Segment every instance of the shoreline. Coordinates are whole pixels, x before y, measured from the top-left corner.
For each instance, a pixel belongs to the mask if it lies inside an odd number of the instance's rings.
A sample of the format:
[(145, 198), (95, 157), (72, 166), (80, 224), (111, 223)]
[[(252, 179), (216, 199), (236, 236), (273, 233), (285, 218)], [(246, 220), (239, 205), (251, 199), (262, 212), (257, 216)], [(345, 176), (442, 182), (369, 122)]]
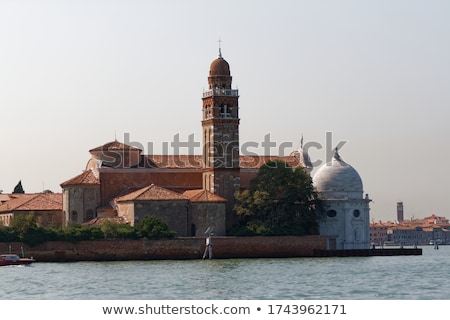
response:
[[(110, 239), (76, 242), (58, 241), (46, 242), (32, 247), (20, 242), (0, 242), (0, 250), (1, 254), (12, 252), (20, 256), (33, 257), (38, 262), (65, 262), (88, 261), (116, 261), (139, 260), (189, 260), (205, 258), (206, 249), (212, 249), (212, 259), (253, 258), (285, 258), (308, 257), (337, 257), (372, 256), (422, 255), (422, 249), (418, 248), (366, 249), (342, 250), (327, 250), (327, 238), (322, 236), (249, 237), (212, 237), (211, 246), (207, 248), (205, 237), (192, 237), (154, 240), (146, 239)], [(206, 259), (210, 258), (208, 253)]]

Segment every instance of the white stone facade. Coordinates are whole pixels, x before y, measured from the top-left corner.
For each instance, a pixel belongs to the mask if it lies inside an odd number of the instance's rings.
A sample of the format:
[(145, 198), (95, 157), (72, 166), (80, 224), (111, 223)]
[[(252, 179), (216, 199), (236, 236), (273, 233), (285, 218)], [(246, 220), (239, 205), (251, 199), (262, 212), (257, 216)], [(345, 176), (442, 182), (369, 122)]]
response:
[(332, 161), (319, 168), (313, 178), (313, 183), (317, 191), (324, 201), (325, 209), (325, 214), (319, 225), (320, 234), (328, 237), (328, 249), (333, 250), (370, 249), (370, 231), (369, 204), (370, 200), (367, 195), (363, 197), (363, 186), (361, 178), (355, 169), (351, 166), (344, 162), (336, 151)]

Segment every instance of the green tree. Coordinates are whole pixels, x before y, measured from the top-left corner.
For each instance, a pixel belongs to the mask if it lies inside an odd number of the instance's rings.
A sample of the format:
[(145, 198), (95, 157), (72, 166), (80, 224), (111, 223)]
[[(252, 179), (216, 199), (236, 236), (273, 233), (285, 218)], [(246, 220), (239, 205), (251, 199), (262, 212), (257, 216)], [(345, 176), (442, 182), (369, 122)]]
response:
[(151, 238), (155, 239), (156, 238), (170, 238), (174, 236), (175, 232), (171, 231), (165, 223), (160, 219), (156, 217), (152, 216), (147, 216), (139, 222), (135, 227), (137, 233), (139, 237)]
[(15, 187), (13, 191), (13, 194), (21, 194), (25, 193), (25, 192), (22, 185), (21, 181), (21, 179)]
[(271, 160), (261, 167), (259, 173), (250, 183), (249, 189), (242, 192), (238, 197), (238, 203), (235, 209), (236, 214), (240, 217), (241, 223), (237, 230), (244, 234), (263, 235), (298, 235), (317, 234), (319, 221), (322, 211), (322, 203), (314, 189), (310, 175), (301, 168), (292, 168), (285, 162), (278, 160)]
[(17, 235), (13, 232), (15, 231), (10, 227), (4, 226), (1, 222), (0, 225), (0, 242), (18, 241)]
[(48, 237), (46, 229), (39, 226), (33, 212), (27, 214), (21, 214), (15, 215), (11, 222), (10, 226), (14, 233), (18, 239), (31, 246), (36, 245), (42, 243), (46, 241)]
[(11, 221), (10, 226), (11, 228), (18, 237), (20, 241), (24, 241), (27, 235), (37, 229), (38, 227), (37, 221), (36, 221), (34, 213), (30, 213), (28, 214), (16, 214), (12, 220)]

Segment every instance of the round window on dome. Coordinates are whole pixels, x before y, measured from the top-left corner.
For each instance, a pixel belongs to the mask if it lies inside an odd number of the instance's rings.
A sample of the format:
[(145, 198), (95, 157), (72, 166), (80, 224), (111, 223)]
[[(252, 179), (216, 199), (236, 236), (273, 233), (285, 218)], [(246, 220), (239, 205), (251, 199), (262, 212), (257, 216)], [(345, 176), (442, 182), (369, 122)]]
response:
[(337, 213), (335, 210), (328, 210), (327, 212), (327, 216), (331, 218), (332, 217), (336, 217)]
[(360, 215), (360, 211), (356, 209), (356, 211), (355, 209), (353, 213), (354, 217), (359, 217)]

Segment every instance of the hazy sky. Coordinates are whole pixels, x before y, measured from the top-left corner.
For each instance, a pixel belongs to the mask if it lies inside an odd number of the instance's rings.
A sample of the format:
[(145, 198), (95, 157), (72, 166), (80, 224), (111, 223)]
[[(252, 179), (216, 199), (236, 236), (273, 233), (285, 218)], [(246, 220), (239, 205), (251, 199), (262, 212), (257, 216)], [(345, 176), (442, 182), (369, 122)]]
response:
[[(90, 156), (88, 150), (116, 139), (123, 142), (127, 133), (131, 142), (139, 142), (144, 146), (153, 141), (155, 153), (160, 153), (163, 142), (171, 142), (177, 133), (183, 142), (193, 133), (196, 141), (201, 141), (201, 95), (206, 88), (210, 63), (217, 57), (220, 37), (223, 56), (230, 64), (234, 87), (240, 91), (241, 144), (249, 141), (261, 144), (267, 133), (277, 145), (288, 141), (297, 149), (302, 133), (306, 142), (320, 143), (324, 148), (310, 151), (313, 160), (326, 159), (326, 132), (331, 132), (333, 147), (341, 141), (347, 141), (340, 151), (341, 157), (361, 174), (365, 191), (372, 197), (371, 217), (376, 220), (396, 219), (396, 201), (404, 201), (406, 219), (434, 214), (450, 217), (449, 185), (450, 47), (450, 0), (311, 1), (141, 1), (135, 0), (105, 1), (24, 1), (0, 0), (0, 112), (1, 126), (0, 189), (9, 194), (20, 179), (26, 192), (40, 192), (45, 189), (61, 192), (60, 183), (82, 172)], [(277, 147), (271, 153), (278, 154)]]

